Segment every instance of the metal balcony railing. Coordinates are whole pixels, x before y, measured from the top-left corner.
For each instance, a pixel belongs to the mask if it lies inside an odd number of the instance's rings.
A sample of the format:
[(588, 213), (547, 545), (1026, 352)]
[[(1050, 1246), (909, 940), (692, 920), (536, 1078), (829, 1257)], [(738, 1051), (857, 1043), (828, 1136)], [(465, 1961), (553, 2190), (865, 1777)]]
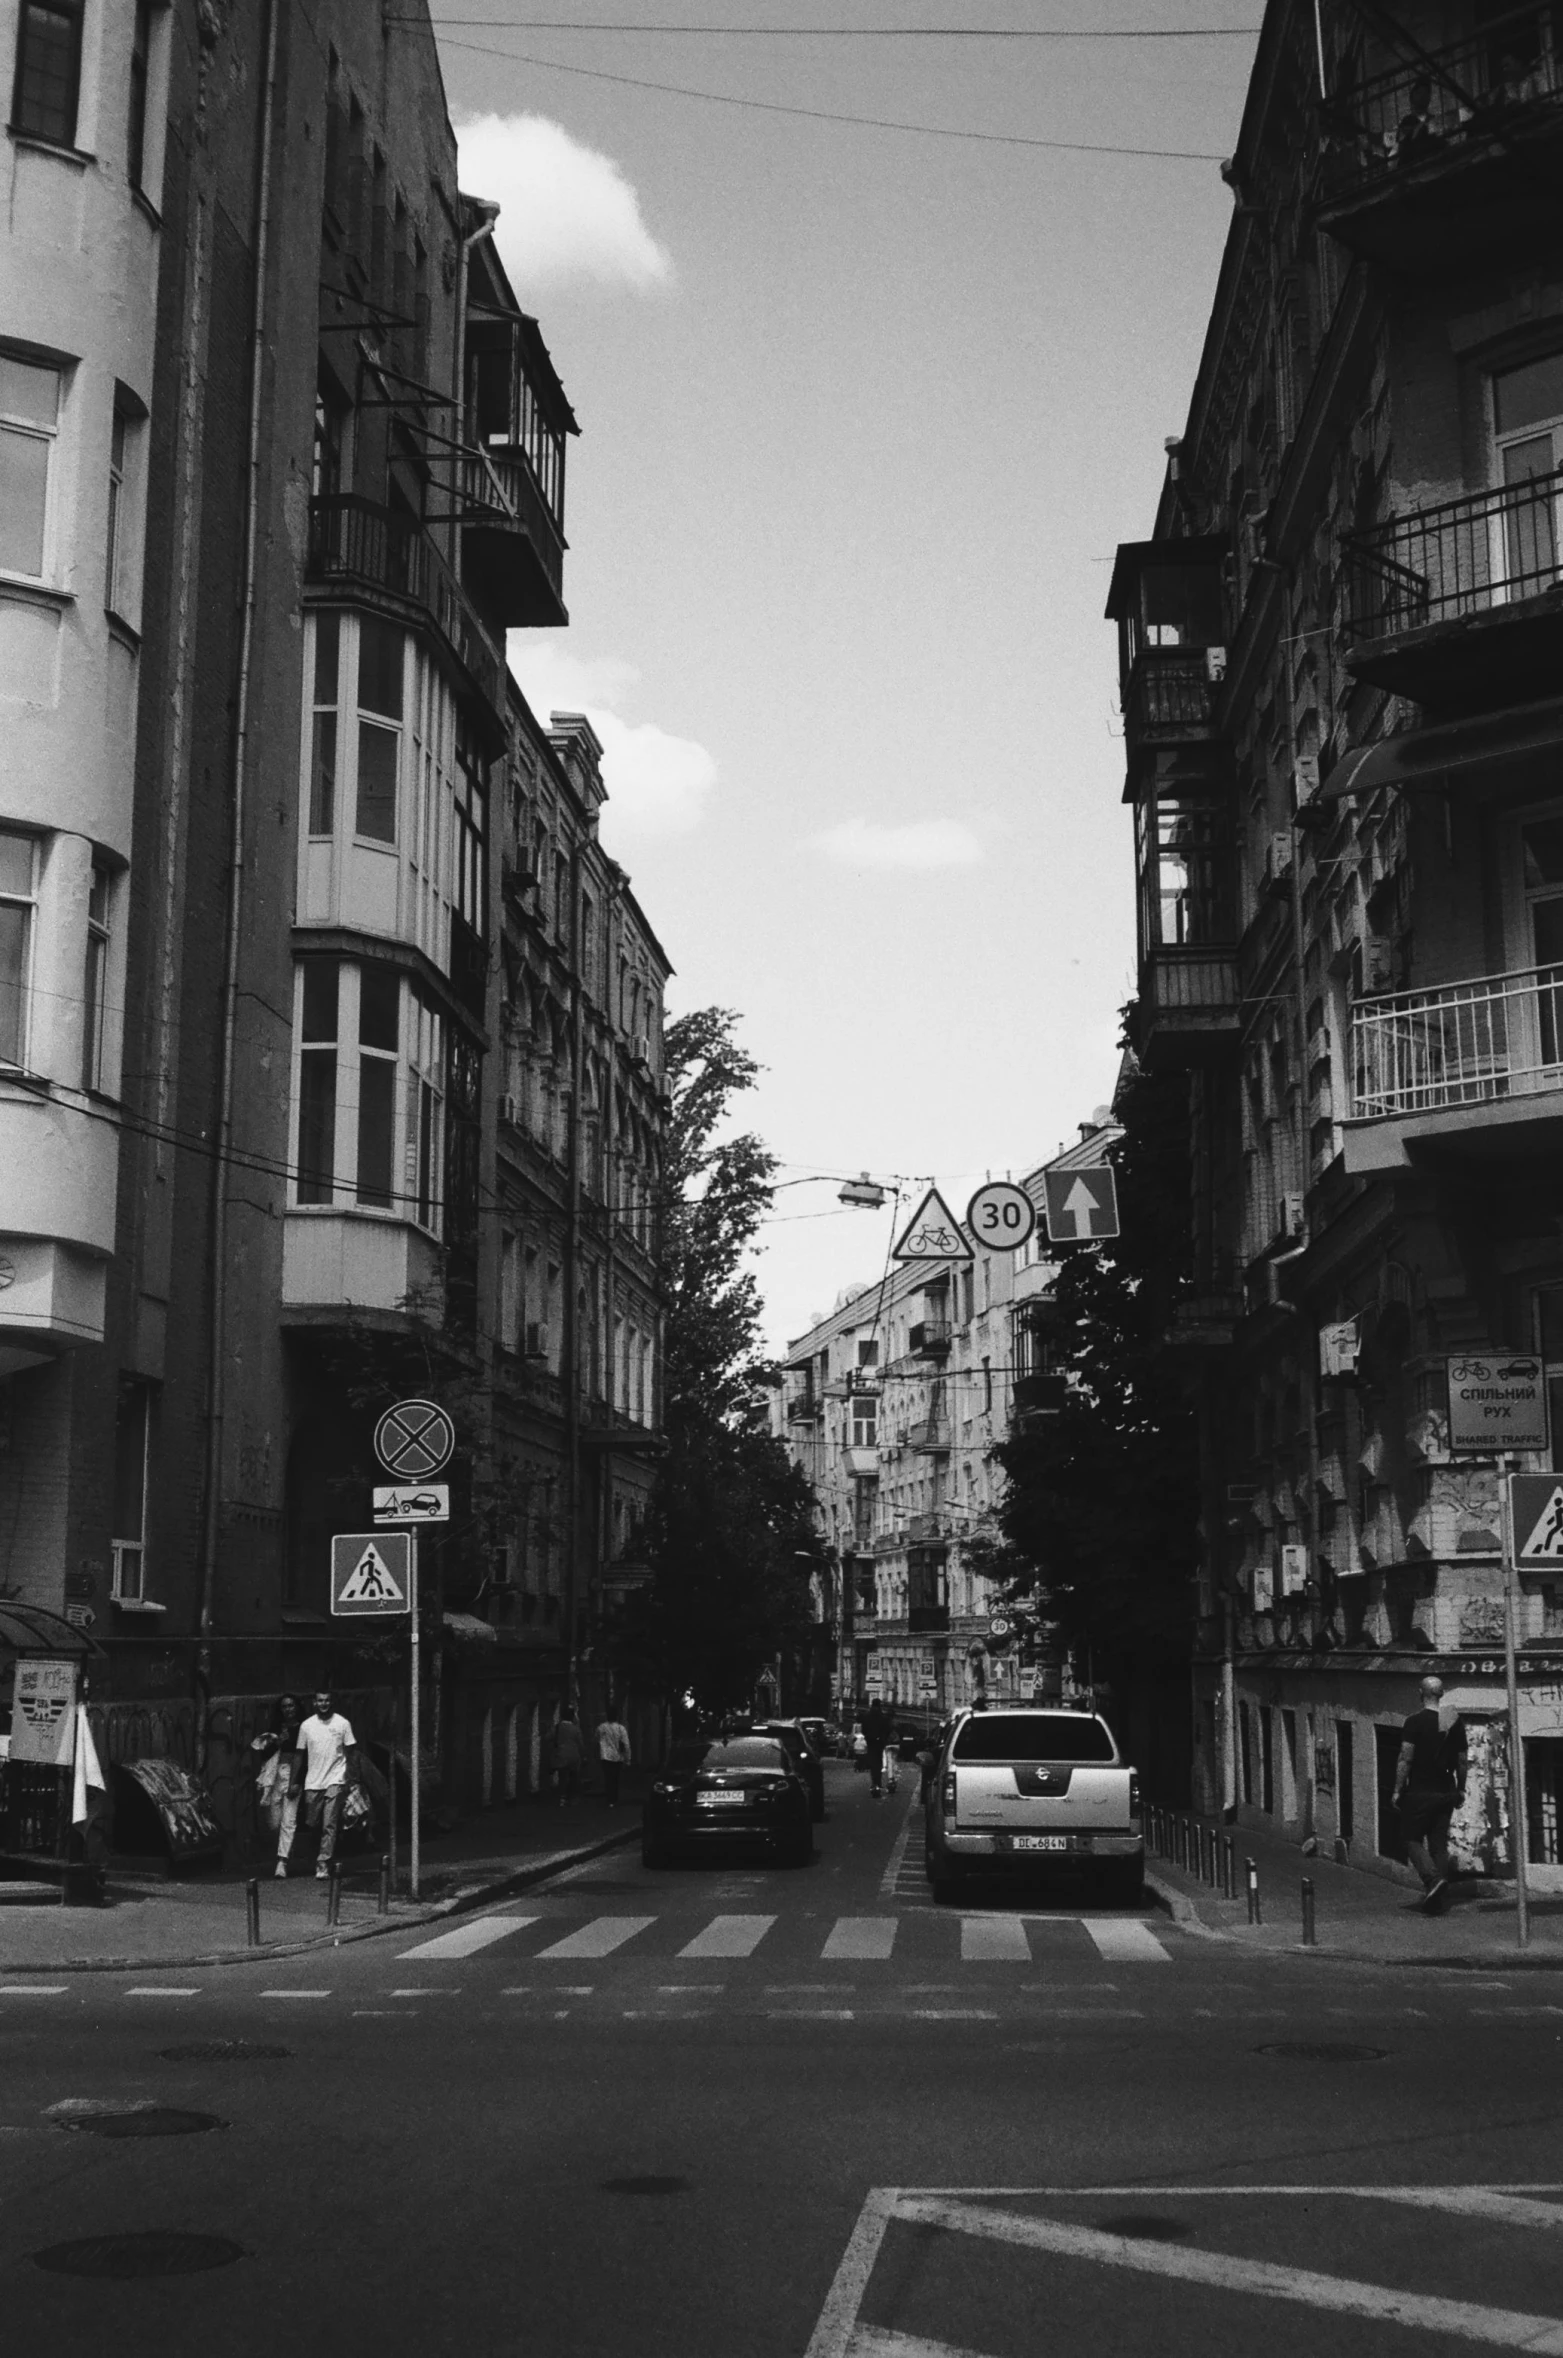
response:
[(1327, 201), (1359, 196), (1433, 163), (1455, 163), (1501, 139), (1532, 130), (1563, 103), (1563, 82), (1556, 49), (1543, 32), (1549, 18), (1556, 38), (1556, 11), (1533, 5), (1488, 21), (1479, 35), (1399, 61), (1392, 68), (1334, 92), (1323, 114), (1327, 139), (1321, 164)]
[(946, 1319), (927, 1319), (910, 1327), (908, 1337), (909, 1350), (914, 1355), (941, 1355), (951, 1350), (953, 1338), (952, 1323)]
[(416, 521), (352, 493), (311, 500), (307, 567), (309, 579), (361, 586), (416, 604), (432, 619), (448, 647), (497, 716), (506, 710), (505, 663), (479, 623), (455, 575), (427, 531)]
[(948, 1452), (951, 1447), (951, 1434), (949, 1422), (943, 1418), (932, 1418), (913, 1423), (908, 1427), (907, 1436), (908, 1445), (915, 1450), (932, 1454)]
[(1563, 1089), (1563, 967), (1543, 967), (1360, 1001), (1351, 1014), (1351, 1118), (1361, 1120), (1471, 1106)]
[(1130, 737), (1172, 735), (1187, 731), (1202, 734), (1210, 729), (1217, 687), (1212, 680), (1209, 660), (1204, 649), (1142, 649), (1130, 673), (1125, 700), (1125, 723)]
[(1559, 524), (1563, 509), (1563, 469), (1398, 516), (1342, 539), (1340, 579), (1342, 624), (1348, 640), (1381, 640), (1509, 605), (1557, 587), (1563, 574), (1559, 561)]
[(789, 1422), (813, 1421), (821, 1412), (821, 1404), (811, 1393), (802, 1393), (787, 1401), (786, 1416)]

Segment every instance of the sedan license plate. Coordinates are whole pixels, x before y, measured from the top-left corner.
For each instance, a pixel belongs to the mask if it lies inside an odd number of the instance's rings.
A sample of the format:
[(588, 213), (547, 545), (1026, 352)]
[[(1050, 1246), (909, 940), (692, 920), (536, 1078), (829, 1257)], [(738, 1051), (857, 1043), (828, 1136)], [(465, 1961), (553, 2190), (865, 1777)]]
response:
[(745, 1807), (747, 1800), (746, 1794), (741, 1791), (720, 1791), (703, 1793), (697, 1795), (697, 1806), (702, 1808)]
[(1064, 1835), (1036, 1835), (1020, 1834), (1012, 1837), (1012, 1846), (1016, 1851), (1037, 1852), (1066, 1852), (1070, 1846), (1069, 1837)]

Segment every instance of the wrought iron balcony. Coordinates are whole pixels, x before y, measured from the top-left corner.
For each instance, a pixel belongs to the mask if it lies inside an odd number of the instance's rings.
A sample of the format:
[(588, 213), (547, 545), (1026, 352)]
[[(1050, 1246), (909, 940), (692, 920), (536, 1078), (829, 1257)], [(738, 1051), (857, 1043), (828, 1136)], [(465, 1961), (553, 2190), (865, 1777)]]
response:
[(934, 1634), (948, 1632), (950, 1625), (950, 1611), (947, 1603), (911, 1605), (908, 1610), (908, 1634)]
[(563, 626), (569, 619), (562, 598), (563, 533), (543, 498), (526, 457), (522, 452), (490, 447), (461, 454), (461, 486), (465, 512), (462, 535), (462, 572), (474, 596), (507, 627)]
[(1487, 21), (1479, 33), (1393, 61), (1383, 70), (1333, 92), (1321, 110), (1319, 200), (1322, 223), (1351, 248), (1399, 268), (1441, 273), (1499, 248), (1510, 254), (1557, 232), (1550, 206), (1538, 202), (1538, 173), (1556, 167), (1550, 150), (1563, 130), (1563, 76), (1545, 25), (1552, 11), (1533, 5)]
[(941, 1357), (947, 1354), (952, 1347), (953, 1333), (951, 1322), (946, 1319), (927, 1319), (910, 1327), (908, 1335), (909, 1352), (914, 1356)]
[(811, 1393), (805, 1392), (795, 1396), (787, 1402), (786, 1411), (787, 1421), (791, 1423), (813, 1421), (822, 1414), (821, 1402)]
[(1563, 642), (1563, 568), (1559, 554), (1559, 524), (1563, 514), (1563, 469), (1405, 513), (1342, 539), (1340, 573), (1340, 611), (1349, 668), (1357, 675), (1424, 702), (1503, 704), (1547, 692)]
[(1144, 1063), (1159, 1070), (1180, 1069), (1208, 1061), (1236, 1043), (1239, 1026), (1239, 991), (1235, 949), (1221, 945), (1156, 945), (1141, 962), (1139, 996), (1134, 1018), (1135, 1048)]
[(309, 580), (368, 592), (431, 620), (447, 647), (502, 728), (506, 709), (505, 664), (433, 539), (416, 521), (357, 495), (341, 494), (311, 500), (307, 569)]
[(1527, 969), (1361, 1000), (1351, 1010), (1350, 1091), (1346, 1153), (1349, 1171), (1391, 1167), (1409, 1160), (1407, 1146), (1472, 1153), (1526, 1136), (1536, 1148), (1553, 1152), (1563, 1130), (1563, 966)]
[(1215, 650), (1142, 647), (1129, 673), (1124, 696), (1125, 735), (1131, 752), (1153, 746), (1198, 743), (1215, 737), (1214, 708), (1220, 686)]
[(923, 1420), (909, 1425), (907, 1435), (908, 1447), (925, 1454), (947, 1454), (951, 1448), (951, 1429), (947, 1419), (942, 1417)]
[(1012, 1417), (1017, 1422), (1028, 1422), (1035, 1418), (1060, 1412), (1067, 1401), (1069, 1386), (1066, 1374), (1037, 1372), (1015, 1376), (1012, 1392)]

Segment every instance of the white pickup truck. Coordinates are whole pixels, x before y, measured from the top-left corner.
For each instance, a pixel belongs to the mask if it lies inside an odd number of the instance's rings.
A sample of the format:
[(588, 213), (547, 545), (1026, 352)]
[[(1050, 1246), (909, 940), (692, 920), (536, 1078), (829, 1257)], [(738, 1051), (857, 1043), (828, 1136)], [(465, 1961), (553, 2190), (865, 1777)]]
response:
[(925, 1868), (937, 1900), (950, 1900), (968, 1877), (1084, 1873), (1098, 1892), (1125, 1902), (1138, 1901), (1143, 1888), (1144, 1844), (1139, 1776), (1121, 1755), (1106, 1721), (1096, 1715), (1056, 1710), (1017, 1708), (963, 1713), (950, 1730), (930, 1782), (925, 1819)]

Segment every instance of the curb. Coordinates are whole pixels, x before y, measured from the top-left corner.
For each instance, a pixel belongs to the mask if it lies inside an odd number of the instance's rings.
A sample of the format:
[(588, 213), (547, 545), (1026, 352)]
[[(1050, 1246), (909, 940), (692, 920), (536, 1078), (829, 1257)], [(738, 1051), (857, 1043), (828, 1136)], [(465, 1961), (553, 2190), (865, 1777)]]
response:
[(339, 1925), (303, 1939), (228, 1950), (174, 1956), (55, 1960), (0, 1966), (0, 1988), (10, 1974), (66, 1973), (77, 1974), (166, 1971), (272, 1962), (412, 1930), (474, 1909), (529, 1888), (567, 1870), (638, 1840), (638, 1828), (629, 1828), (574, 1851), (551, 1855), (546, 1864), (520, 1867), (486, 1883), (462, 1887), (445, 1900), (423, 1905), (415, 1912), (375, 1919), (372, 1923), (344, 1930)]
[(1242, 1948), (1251, 1954), (1310, 1958), (1326, 1962), (1370, 1966), (1394, 1971), (1523, 1972), (1563, 1972), (1563, 1950), (1547, 1957), (1515, 1950), (1488, 1954), (1452, 1953), (1445, 1955), (1387, 1956), (1358, 1948), (1344, 1948), (1322, 1939), (1309, 1948), (1298, 1940), (1276, 1943), (1249, 1941), (1241, 1932), (1206, 1922), (1195, 1899), (1147, 1871), (1146, 1887), (1158, 1906), (1164, 1908), (1180, 1928), (1199, 1938)]

